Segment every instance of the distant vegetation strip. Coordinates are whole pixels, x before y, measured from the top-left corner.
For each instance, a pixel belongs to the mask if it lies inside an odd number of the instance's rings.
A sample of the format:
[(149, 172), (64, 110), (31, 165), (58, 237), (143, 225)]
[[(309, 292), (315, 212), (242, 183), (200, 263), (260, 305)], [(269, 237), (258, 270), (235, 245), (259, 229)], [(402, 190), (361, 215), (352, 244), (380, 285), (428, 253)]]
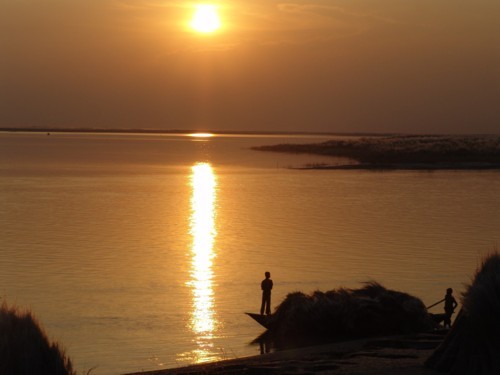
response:
[(254, 150), (293, 153), (304, 153), (327, 156), (348, 158), (356, 161), (358, 165), (332, 165), (322, 164), (306, 166), (304, 168), (328, 169), (391, 168), (428, 169), (440, 168), (447, 169), (500, 168), (500, 136), (494, 135), (468, 136), (432, 136), (408, 135), (402, 136), (365, 137), (357, 139), (337, 139), (319, 143), (303, 144), (279, 144), (253, 147)]
[(285, 135), (310, 135), (333, 136), (376, 136), (376, 133), (344, 133), (301, 131), (259, 131), (231, 130), (197, 129), (156, 129), (134, 128), (73, 128), (51, 127), (0, 127), (0, 132), (9, 132), (14, 133), (18, 132), (49, 133), (100, 133), (151, 134), (182, 134), (205, 133), (210, 133), (216, 135)]

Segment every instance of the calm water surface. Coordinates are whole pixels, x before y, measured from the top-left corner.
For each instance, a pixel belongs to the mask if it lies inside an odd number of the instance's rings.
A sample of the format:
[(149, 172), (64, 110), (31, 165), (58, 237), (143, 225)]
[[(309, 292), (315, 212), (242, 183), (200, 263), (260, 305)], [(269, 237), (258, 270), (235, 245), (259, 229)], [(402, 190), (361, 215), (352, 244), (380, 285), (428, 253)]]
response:
[(277, 305), (288, 292), (299, 290), (306, 292), (344, 287), (359, 287), (362, 281), (377, 280), (386, 286), (417, 295), (428, 305), (442, 298), (446, 287), (453, 287), (459, 294), (484, 255), (498, 247), (500, 236), (500, 172), (490, 171), (383, 172), (363, 171), (298, 171), (286, 167), (329, 161), (321, 157), (258, 152), (247, 149), (252, 145), (318, 141), (322, 138), (235, 136), (214, 137), (203, 139), (183, 136), (95, 134), (0, 134), (0, 296), (12, 304), (32, 309), (52, 338), (63, 344), (80, 374), (97, 365), (92, 374), (112, 374), (175, 367), (192, 363), (259, 354), (259, 348), (248, 344), (263, 330), (242, 313), (260, 308), (260, 283), (266, 270), (271, 271), (274, 282), (273, 305)]

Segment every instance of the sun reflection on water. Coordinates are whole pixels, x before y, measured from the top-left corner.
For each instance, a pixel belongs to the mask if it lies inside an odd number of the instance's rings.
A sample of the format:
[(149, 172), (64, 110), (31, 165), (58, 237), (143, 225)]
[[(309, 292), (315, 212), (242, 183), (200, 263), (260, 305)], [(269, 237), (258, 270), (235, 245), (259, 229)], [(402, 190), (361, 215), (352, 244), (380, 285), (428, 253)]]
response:
[(193, 138), (210, 138), (215, 136), (215, 134), (211, 133), (205, 133), (201, 132), (203, 133), (190, 133), (186, 135)]
[(192, 166), (191, 183), (192, 190), (191, 205), (190, 232), (192, 237), (191, 260), (191, 268), (190, 279), (186, 284), (191, 288), (192, 296), (192, 309), (190, 321), (190, 329), (195, 335), (196, 349), (191, 352), (181, 355), (184, 360), (198, 363), (210, 360), (217, 359), (214, 355), (213, 341), (217, 323), (214, 312), (213, 279), (212, 263), (214, 256), (214, 242), (216, 235), (215, 221), (216, 213), (216, 177), (210, 163), (198, 163)]

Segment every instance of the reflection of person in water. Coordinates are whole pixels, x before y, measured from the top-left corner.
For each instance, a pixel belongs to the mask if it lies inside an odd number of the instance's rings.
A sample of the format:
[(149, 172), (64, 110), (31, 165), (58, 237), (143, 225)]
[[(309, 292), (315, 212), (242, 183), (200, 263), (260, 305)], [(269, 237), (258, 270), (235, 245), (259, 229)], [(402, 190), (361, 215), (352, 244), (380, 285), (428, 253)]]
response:
[(262, 341), (259, 341), (260, 350), (260, 354), (263, 354), (270, 353), (271, 349), (270, 344), (270, 342), (264, 340), (260, 340)]
[(444, 308), (445, 312), (444, 327), (446, 328), (450, 328), (451, 326), (451, 317), (454, 312), (455, 308), (459, 305), (458, 304), (452, 294), (453, 292), (452, 288), (448, 288), (447, 291), (444, 301), (445, 301), (445, 305)]
[(263, 315), (265, 310), (267, 315), (270, 315), (271, 311), (270, 304), (271, 306), (271, 291), (273, 287), (273, 282), (270, 278), (270, 272), (265, 272), (265, 278), (261, 283), (262, 294), (261, 315)]

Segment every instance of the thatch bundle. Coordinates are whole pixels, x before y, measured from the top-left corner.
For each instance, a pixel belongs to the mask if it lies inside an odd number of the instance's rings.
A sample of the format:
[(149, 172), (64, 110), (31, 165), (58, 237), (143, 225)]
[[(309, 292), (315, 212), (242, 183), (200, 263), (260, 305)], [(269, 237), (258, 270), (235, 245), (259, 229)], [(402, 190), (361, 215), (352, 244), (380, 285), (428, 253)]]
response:
[(426, 362), (429, 367), (456, 375), (472, 374), (476, 375), (493, 374), (500, 374), (500, 254), (493, 254), (483, 261), (481, 268), (477, 270), (472, 284), (467, 287), (462, 299), (462, 309), (458, 315), (449, 333), (443, 342)]
[(42, 330), (37, 322), (29, 312), (21, 312), (13, 308), (9, 308), (5, 303), (0, 308), (0, 374), (33, 375), (70, 375), (74, 374), (70, 360), (59, 347), (56, 343), (50, 343), (46, 335)]
[(300, 292), (290, 293), (277, 308), (273, 316), (273, 336), (281, 342), (289, 340), (328, 341), (380, 335), (387, 335), (420, 332), (431, 329), (435, 325), (427, 312), (425, 306), (421, 300), (408, 294), (397, 291), (387, 289), (378, 283), (372, 282), (359, 289), (339, 289), (326, 292), (315, 292), (311, 295), (306, 295)]

